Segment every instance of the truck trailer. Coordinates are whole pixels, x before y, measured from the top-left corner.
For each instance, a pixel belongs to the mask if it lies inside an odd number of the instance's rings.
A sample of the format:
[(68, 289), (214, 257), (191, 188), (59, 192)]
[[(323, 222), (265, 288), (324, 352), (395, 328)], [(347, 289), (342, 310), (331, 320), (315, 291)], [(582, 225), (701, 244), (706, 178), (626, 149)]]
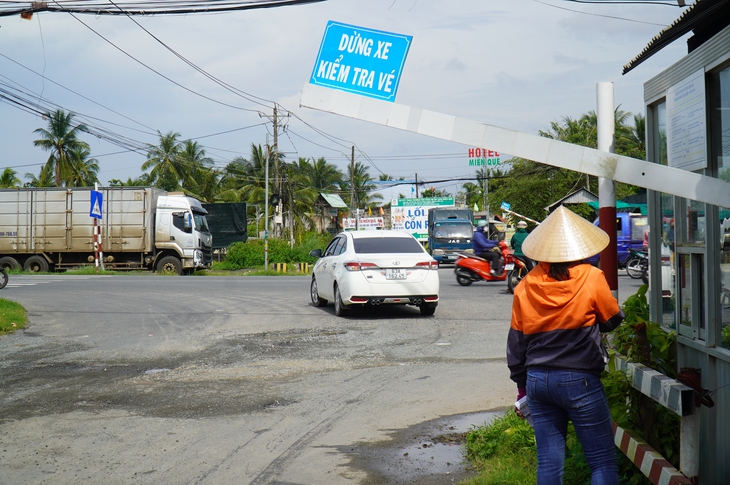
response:
[[(206, 221), (206, 212), (198, 201), (181, 193), (170, 193), (151, 187), (105, 187), (97, 189), (103, 196), (100, 210), (101, 220), (91, 217), (92, 188), (32, 188), (0, 189), (0, 267), (13, 270), (23, 269), (28, 272), (60, 271), (96, 263), (98, 256), (106, 269), (125, 270), (149, 270), (182, 274), (212, 266), (212, 237)], [(95, 231), (99, 234), (95, 243)]]

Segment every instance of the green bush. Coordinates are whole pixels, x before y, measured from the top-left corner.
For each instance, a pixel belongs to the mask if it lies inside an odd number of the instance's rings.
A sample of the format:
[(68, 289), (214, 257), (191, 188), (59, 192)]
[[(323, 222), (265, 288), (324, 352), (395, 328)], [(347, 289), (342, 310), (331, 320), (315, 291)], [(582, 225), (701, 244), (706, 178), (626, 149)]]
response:
[[(314, 233), (308, 233), (303, 236), (301, 241), (291, 248), (288, 241), (272, 238), (268, 239), (268, 260), (270, 264), (277, 263), (286, 263), (290, 264), (304, 262), (312, 264), (317, 260), (308, 254), (313, 249), (323, 249), (332, 237), (328, 235), (321, 235)], [(235, 243), (228, 247), (226, 265), (230, 269), (239, 269), (260, 267), (265, 265), (265, 251), (263, 239), (251, 239), (244, 243), (240, 242)]]

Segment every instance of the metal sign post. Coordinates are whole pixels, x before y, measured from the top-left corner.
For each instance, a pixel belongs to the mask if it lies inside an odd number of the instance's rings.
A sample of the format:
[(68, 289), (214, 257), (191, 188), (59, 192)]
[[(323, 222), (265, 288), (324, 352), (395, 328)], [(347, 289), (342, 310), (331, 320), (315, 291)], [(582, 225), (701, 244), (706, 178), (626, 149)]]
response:
[(95, 263), (95, 267), (104, 270), (103, 259), (103, 254), (101, 232), (101, 227), (98, 223), (98, 220), (102, 219), (103, 197), (103, 193), (96, 190), (98, 188), (95, 183), (95, 189), (90, 192), (90, 215), (93, 219), (93, 242)]

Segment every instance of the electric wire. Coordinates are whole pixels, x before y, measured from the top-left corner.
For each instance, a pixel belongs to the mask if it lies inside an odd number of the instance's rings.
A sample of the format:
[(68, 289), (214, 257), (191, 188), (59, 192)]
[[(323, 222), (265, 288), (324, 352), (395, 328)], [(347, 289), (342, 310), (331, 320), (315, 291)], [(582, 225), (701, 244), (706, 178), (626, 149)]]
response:
[(29, 18), (33, 13), (69, 11), (77, 14), (106, 15), (120, 15), (124, 14), (149, 16), (154, 15), (182, 15), (203, 13), (207, 14), (266, 8), (272, 8), (321, 2), (327, 0), (273, 0), (241, 1), (203, 0), (182, 2), (176, 1), (119, 2), (123, 13), (116, 8), (110, 7), (109, 2), (103, 1), (77, 0), (58, 0), (54, 2), (0, 1), (0, 17), (19, 15)]

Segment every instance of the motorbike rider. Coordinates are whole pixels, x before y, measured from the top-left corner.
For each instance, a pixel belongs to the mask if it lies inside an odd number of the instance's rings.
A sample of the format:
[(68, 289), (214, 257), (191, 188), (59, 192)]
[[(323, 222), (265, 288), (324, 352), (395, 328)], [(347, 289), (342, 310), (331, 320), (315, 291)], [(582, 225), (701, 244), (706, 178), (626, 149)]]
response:
[(488, 260), (490, 264), (490, 275), (498, 276), (502, 274), (502, 259), (499, 250), (498, 242), (488, 239), (489, 226), (487, 220), (480, 220), (472, 238), (472, 245), (475, 255)]
[(513, 250), (513, 254), (525, 263), (527, 271), (531, 270), (533, 266), (532, 260), (524, 255), (521, 248), (523, 242), (528, 235), (528, 232), (526, 231), (527, 223), (521, 220), (516, 224), (516, 231), (510, 241), (510, 245)]

